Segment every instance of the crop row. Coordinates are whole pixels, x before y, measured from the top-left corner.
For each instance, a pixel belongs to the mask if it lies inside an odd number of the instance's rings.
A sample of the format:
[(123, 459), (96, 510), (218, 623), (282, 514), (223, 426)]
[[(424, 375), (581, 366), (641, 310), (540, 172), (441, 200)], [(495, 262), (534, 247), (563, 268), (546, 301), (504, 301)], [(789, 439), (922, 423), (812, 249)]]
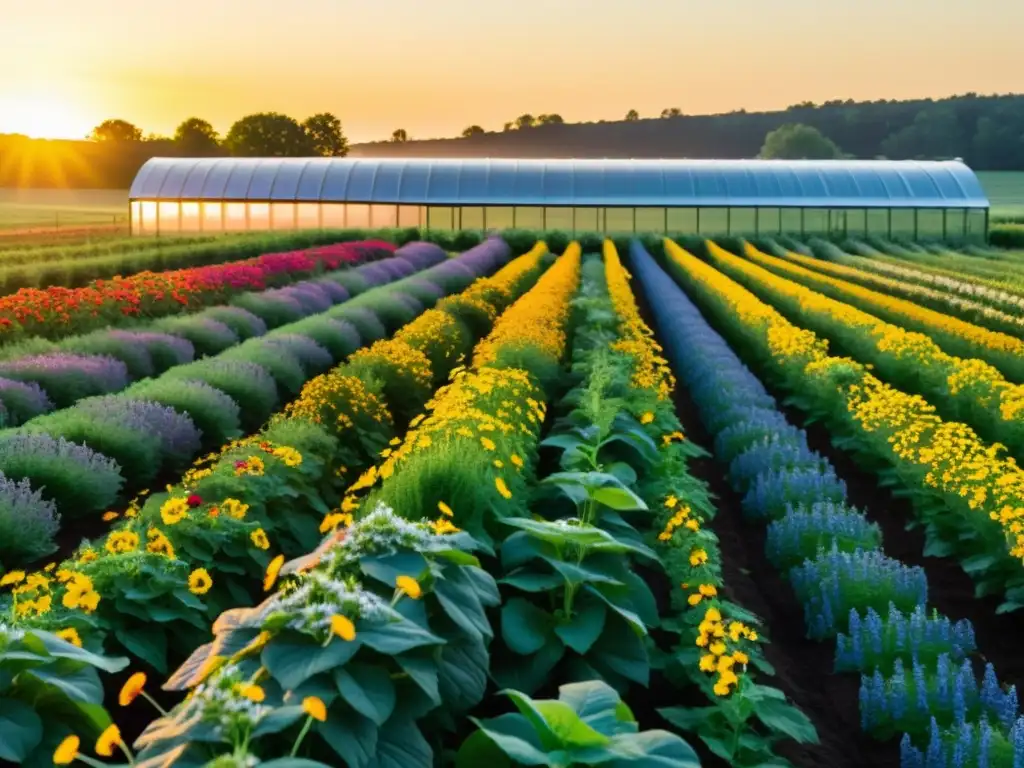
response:
[[(743, 243), (744, 260), (711, 243), (706, 252), (711, 263), (794, 321), (823, 336), (859, 361), (873, 365), (884, 380), (910, 393), (922, 394), (948, 418), (969, 423), (986, 439), (1003, 443), (1019, 458), (1024, 458), (1024, 386), (1008, 382), (998, 369), (980, 359), (963, 359), (945, 353), (929, 336), (906, 330), (779, 275), (788, 271), (778, 267), (786, 262), (767, 255), (748, 243)], [(809, 271), (792, 264), (801, 274)]]
[(7, 250), (0, 248), (0, 296), (14, 293), (22, 289), (46, 289), (50, 287), (79, 288), (95, 281), (147, 271), (152, 272), (200, 267), (256, 257), (262, 254), (284, 252), (355, 240), (378, 239), (364, 236), (357, 230), (318, 230), (302, 232), (247, 234), (200, 238), (134, 238), (112, 241), (102, 241), (81, 245)]
[[(298, 401), (261, 433), (231, 444), (187, 473), (180, 485), (131, 508), (102, 544), (86, 545), (58, 570), (56, 583), (45, 572), (7, 579), (16, 584), (13, 611), (23, 632), (53, 644), (52, 629), (80, 651), (79, 662), (110, 672), (124, 666), (91, 652), (124, 647), (148, 669), (165, 672), (168, 654), (177, 662), (207, 635), (210, 618), (228, 607), (251, 604), (273, 548), (293, 556), (318, 542), (317, 521), (339, 497), (333, 489), (373, 460), (398, 428), (387, 396), (406, 395), (403, 383), (414, 383), (423, 375), (442, 380), (479, 332), (486, 331), (497, 312), (536, 279), (545, 247), (539, 246), (489, 279), (477, 280), (463, 294), (444, 300), (386, 341), (378, 341), (344, 365), (308, 383)], [(79, 719), (67, 716), (60, 727), (31, 746), (32, 753), (47, 757), (68, 730), (97, 731), (110, 723), (106, 715), (90, 729), (78, 729)], [(94, 689), (89, 697), (71, 697), (82, 712), (99, 703)], [(490, 243), (478, 249), (503, 259), (507, 253)], [(46, 600), (47, 611), (38, 611), (40, 600)]]
[(767, 249), (775, 255), (816, 271), (853, 282), (873, 290), (889, 293), (992, 330), (1020, 337), (1024, 332), (1024, 298), (972, 282), (965, 276), (958, 279), (929, 274), (909, 266), (903, 267), (848, 254), (834, 244), (819, 240), (811, 240), (808, 245), (787, 249), (767, 240)]
[(1024, 606), (1024, 522), (1024, 474), (1014, 460), (1001, 455), (1001, 447), (983, 443), (970, 427), (962, 423), (943, 421), (923, 398), (896, 389), (875, 377), (866, 366), (852, 359), (828, 356), (826, 343), (810, 331), (795, 326), (747, 290), (703, 262), (674, 245), (668, 268), (685, 288), (699, 285), (733, 307), (736, 318), (729, 327), (727, 335), (743, 355), (758, 360), (764, 373), (786, 391), (793, 403), (828, 426), (834, 443), (853, 452), (864, 467), (875, 471), (883, 485), (896, 488), (908, 495), (923, 526), (930, 555), (955, 555), (985, 593), (1004, 593), (1003, 611)]
[[(809, 637), (836, 642), (835, 671), (862, 674), (860, 701), (862, 727), (880, 739), (904, 732), (901, 753), (904, 766), (1016, 766), (1024, 757), (1024, 730), (1015, 689), (1003, 690), (990, 663), (979, 681), (969, 658), (976, 651), (973, 628), (968, 620), (953, 621), (928, 607), (925, 573), (884, 555), (879, 527), (847, 502), (845, 485), (827, 460), (809, 449), (805, 433), (789, 424), (764, 387), (643, 249), (635, 245), (630, 255), (652, 306), (674, 368), (679, 371), (705, 425), (714, 436), (716, 458), (727, 467), (732, 488), (742, 496), (745, 516), (754, 523), (767, 523), (766, 556), (788, 580), (802, 605)], [(667, 259), (678, 268), (673, 271), (717, 325), (731, 331), (748, 322), (736, 309), (742, 305), (747, 318), (753, 297), (725, 278), (712, 279), (709, 267), (668, 242)]]
[(395, 246), (382, 241), (367, 241), (357, 244), (345, 243), (308, 250), (268, 254), (240, 261), (162, 272), (142, 272), (123, 277), (95, 281), (81, 288), (48, 287), (44, 289), (24, 289), (0, 299), (0, 342), (5, 343), (33, 336), (53, 339), (82, 333), (96, 328), (128, 324), (136, 318), (152, 318), (182, 313), (225, 302), (229, 297), (245, 291), (262, 289), (362, 260), (391, 253)]
[[(211, 307), (195, 313), (173, 316), (149, 322), (136, 322), (128, 327), (99, 330), (53, 342), (37, 338), (5, 345), (0, 351), (0, 397), (7, 426), (16, 426), (53, 408), (66, 408), (84, 397), (121, 391), (132, 381), (152, 377), (201, 356), (216, 355), (248, 339), (266, 334), (268, 330), (312, 316), (386, 281), (407, 275), (415, 258), (396, 259), (388, 258), (331, 272), (316, 278), (258, 292), (246, 292), (232, 297), (229, 304)], [(434, 245), (412, 244), (394, 252), (398, 256), (413, 256), (418, 252), (431, 251), (436, 262), (447, 256)], [(415, 266), (428, 266), (421, 257)]]
[(429, 269), (388, 286), (372, 289), (331, 309), (250, 340), (215, 357), (173, 367), (157, 379), (144, 380), (115, 395), (84, 399), (74, 406), (33, 420), (21, 428), (0, 433), (0, 464), (10, 511), (5, 518), (4, 560), (47, 553), (60, 516), (66, 519), (92, 517), (109, 508), (121, 494), (144, 490), (157, 477), (178, 472), (205, 448), (215, 447), (245, 431), (254, 431), (270, 416), (279, 400), (296, 395), (306, 381), (367, 343), (410, 320), (426, 306), (494, 265), (496, 259), (508, 249), (501, 241), (492, 241), (451, 261), (439, 249), (406, 247), (408, 258), (401, 256), (360, 268), (369, 280), (392, 280), (433, 263)]

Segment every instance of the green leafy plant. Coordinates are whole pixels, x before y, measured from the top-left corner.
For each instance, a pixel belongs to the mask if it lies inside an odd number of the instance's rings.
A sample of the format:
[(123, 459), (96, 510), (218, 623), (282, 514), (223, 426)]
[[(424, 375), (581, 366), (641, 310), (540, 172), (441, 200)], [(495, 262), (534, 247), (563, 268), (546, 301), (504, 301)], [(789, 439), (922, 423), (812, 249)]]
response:
[(560, 686), (558, 700), (535, 700), (517, 690), (502, 691), (512, 700), (518, 711), (487, 720), (472, 719), (479, 729), (464, 741), (456, 757), (456, 768), (473, 768), (486, 765), (492, 768), (505, 768), (520, 765), (572, 768), (579, 766), (635, 766), (639, 768), (699, 768), (700, 763), (693, 749), (679, 736), (662, 730), (640, 731), (631, 710), (611, 687), (598, 680)]

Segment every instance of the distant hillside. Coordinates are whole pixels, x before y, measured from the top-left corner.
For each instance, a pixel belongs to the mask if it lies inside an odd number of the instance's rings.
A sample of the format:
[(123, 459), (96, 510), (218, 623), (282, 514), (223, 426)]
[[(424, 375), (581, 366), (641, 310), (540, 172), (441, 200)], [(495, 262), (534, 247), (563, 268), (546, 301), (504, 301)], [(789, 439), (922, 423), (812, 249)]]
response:
[(971, 95), (936, 101), (833, 102), (820, 106), (795, 106), (783, 111), (755, 113), (737, 112), (727, 114), (591, 123), (545, 125), (526, 129), (480, 134), (467, 138), (414, 141), (402, 143), (381, 142), (353, 145), (351, 155), (361, 157), (410, 156), (435, 157), (492, 157), (749, 158), (758, 155), (767, 133), (787, 123), (803, 123), (815, 127), (838, 144), (843, 151), (857, 158), (888, 157), (892, 159), (960, 157), (977, 170), (1024, 170), (1024, 96), (979, 97)]
[[(855, 102), (830, 102), (823, 105), (798, 105), (782, 111), (756, 113), (736, 112), (729, 114), (573, 124), (557, 124), (450, 139), (357, 144), (352, 147), (352, 157), (626, 157), (749, 158), (757, 155), (768, 132), (788, 123), (802, 123), (816, 127), (846, 153), (856, 158), (931, 159), (960, 157), (976, 170), (1024, 170), (1024, 95), (986, 96), (967, 95), (938, 100)], [(179, 154), (173, 142), (161, 140), (119, 144), (100, 144), (88, 141), (47, 141), (0, 135), (0, 187), (127, 188), (141, 165), (151, 157)]]

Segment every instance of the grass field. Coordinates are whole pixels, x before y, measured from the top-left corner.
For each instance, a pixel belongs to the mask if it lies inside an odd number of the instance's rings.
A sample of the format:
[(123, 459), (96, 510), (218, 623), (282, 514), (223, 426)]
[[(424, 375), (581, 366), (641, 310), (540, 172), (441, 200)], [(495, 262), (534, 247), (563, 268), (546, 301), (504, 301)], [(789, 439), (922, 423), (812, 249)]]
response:
[(979, 172), (978, 176), (992, 205), (992, 215), (996, 218), (1024, 218), (1024, 172)]

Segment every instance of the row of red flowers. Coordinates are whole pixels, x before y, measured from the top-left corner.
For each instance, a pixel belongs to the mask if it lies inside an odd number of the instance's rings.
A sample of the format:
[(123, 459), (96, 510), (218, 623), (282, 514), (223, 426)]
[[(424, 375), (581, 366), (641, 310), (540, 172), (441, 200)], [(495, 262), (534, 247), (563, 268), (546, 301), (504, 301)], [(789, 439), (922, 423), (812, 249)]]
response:
[(252, 259), (200, 267), (159, 272), (142, 272), (129, 276), (97, 281), (80, 288), (50, 287), (46, 289), (24, 289), (0, 299), (0, 343), (27, 335), (53, 338), (122, 322), (124, 318), (164, 316), (220, 303), (242, 291), (259, 290), (306, 277), (313, 274), (393, 254), (396, 245), (381, 241), (362, 241), (337, 244), (290, 252), (267, 254)]

